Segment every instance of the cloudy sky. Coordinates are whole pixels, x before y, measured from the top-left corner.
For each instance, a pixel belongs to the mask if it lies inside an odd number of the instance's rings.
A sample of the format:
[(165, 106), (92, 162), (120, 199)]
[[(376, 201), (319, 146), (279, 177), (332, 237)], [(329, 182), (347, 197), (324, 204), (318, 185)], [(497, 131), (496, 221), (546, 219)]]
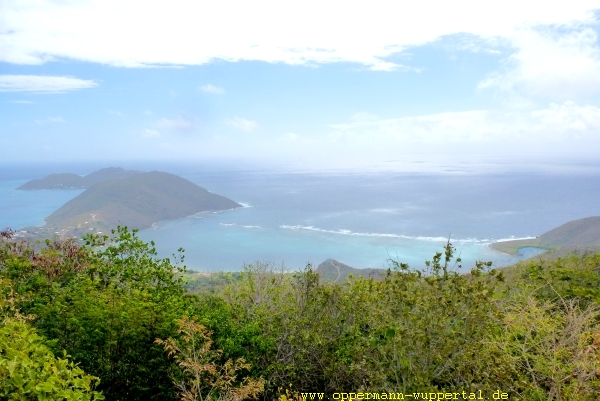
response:
[(240, 162), (296, 168), (384, 168), (410, 162), (450, 159), (461, 161), (492, 160), (519, 163), (535, 160), (554, 163), (598, 161), (600, 149), (600, 1), (541, 2), (423, 1), (418, 2), (364, 1), (173, 1), (165, 2), (96, 0), (15, 1), (0, 0), (0, 151), (3, 161), (161, 160)]

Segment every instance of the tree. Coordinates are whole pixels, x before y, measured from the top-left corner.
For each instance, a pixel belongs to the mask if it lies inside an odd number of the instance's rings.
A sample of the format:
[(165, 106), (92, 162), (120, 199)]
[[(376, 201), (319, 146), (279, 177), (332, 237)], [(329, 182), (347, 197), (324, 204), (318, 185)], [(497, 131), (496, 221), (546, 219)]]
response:
[(88, 236), (84, 246), (79, 246), (70, 240), (47, 241), (44, 248), (34, 252), (32, 247), (22, 243), (6, 242), (0, 253), (0, 275), (13, 278), (18, 293), (22, 294), (18, 305), (24, 312), (35, 316), (31, 323), (44, 336), (52, 340), (52, 349), (56, 352), (66, 351), (83, 370), (101, 378), (99, 388), (109, 400), (122, 400), (175, 399), (175, 393), (169, 378), (171, 363), (159, 346), (153, 340), (176, 335), (177, 321), (186, 311), (190, 295), (185, 292), (180, 275), (186, 268), (168, 259), (159, 259), (153, 243), (147, 244), (138, 238), (135, 231), (119, 226), (111, 237)]
[(164, 347), (168, 354), (174, 358), (181, 371), (181, 379), (175, 379), (174, 383), (178, 390), (181, 400), (186, 401), (240, 401), (254, 398), (264, 390), (264, 380), (247, 378), (240, 382), (237, 378), (237, 371), (247, 370), (251, 367), (242, 357), (235, 360), (229, 359), (219, 366), (222, 350), (213, 349), (212, 333), (202, 325), (184, 316), (179, 322), (179, 334), (183, 335), (180, 340), (169, 338), (165, 340), (157, 339), (156, 343)]

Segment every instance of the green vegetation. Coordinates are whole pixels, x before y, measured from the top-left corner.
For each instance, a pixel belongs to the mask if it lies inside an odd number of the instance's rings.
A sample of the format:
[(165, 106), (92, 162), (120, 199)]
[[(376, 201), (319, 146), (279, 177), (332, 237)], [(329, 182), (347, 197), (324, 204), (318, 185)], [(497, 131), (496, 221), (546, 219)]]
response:
[(188, 270), (182, 276), (184, 283), (184, 288), (189, 291), (196, 294), (201, 295), (209, 293), (213, 294), (217, 293), (226, 286), (240, 280), (241, 276), (241, 272), (214, 272), (210, 273), (193, 271), (194, 270)]
[(0, 399), (5, 400), (100, 400), (104, 399), (101, 393), (93, 390), (98, 378), (86, 374), (63, 354), (64, 358), (56, 358), (44, 341), (28, 323), (31, 317), (22, 315), (17, 308), (18, 299), (9, 279), (0, 278)]
[(136, 174), (127, 178), (105, 181), (92, 186), (46, 218), (46, 226), (55, 231), (59, 230), (70, 235), (82, 235), (91, 231), (99, 231), (107, 232), (118, 225), (127, 225), (141, 229), (151, 227), (153, 223), (164, 220), (180, 218), (207, 211), (219, 211), (242, 207), (235, 202), (222, 196), (214, 194), (180, 177), (168, 173), (154, 172)]
[(491, 248), (498, 251), (513, 255), (519, 255), (519, 249), (526, 247), (533, 247), (556, 250), (555, 254), (563, 256), (573, 252), (600, 251), (600, 216), (594, 216), (571, 221), (545, 233), (538, 237), (530, 239), (507, 241), (491, 244)]
[(83, 177), (72, 173), (52, 174), (40, 179), (36, 179), (29, 181), (16, 189), (21, 190), (32, 190), (55, 189), (84, 189), (103, 181), (128, 178), (133, 175), (141, 173), (141, 171), (125, 170), (121, 168), (105, 168), (89, 174)]
[(247, 370), (251, 367), (241, 357), (234, 361), (228, 360), (222, 365), (216, 365), (221, 358), (222, 350), (213, 350), (213, 342), (210, 337), (212, 333), (203, 326), (185, 317), (179, 321), (179, 332), (182, 336), (181, 340), (170, 338), (166, 340), (157, 339), (156, 343), (164, 347), (168, 354), (173, 356), (183, 374), (180, 380), (174, 383), (178, 390), (182, 400), (206, 400), (229, 399), (239, 400), (254, 398), (264, 390), (264, 380), (260, 378), (256, 380), (247, 377), (243, 383), (236, 384), (236, 373), (241, 370)]
[[(518, 400), (596, 400), (600, 391), (600, 253), (573, 254), (553, 260), (537, 258), (502, 270), (492, 270), (490, 263), (477, 263), (468, 274), (460, 274), (451, 243), (429, 261), (425, 270), (416, 272), (400, 262), (390, 260), (390, 268), (381, 279), (350, 277), (344, 283), (326, 282), (309, 265), (303, 272), (290, 272), (265, 264), (248, 265), (241, 274), (204, 275), (185, 272), (182, 255), (175, 259), (158, 259), (153, 244), (140, 241), (134, 232), (119, 227), (110, 238), (89, 234), (81, 247), (72, 240), (48, 241), (43, 249), (35, 252), (28, 242), (12, 240), (8, 231), (1, 234), (0, 265), (2, 325), (0, 329), (0, 383), (7, 389), (0, 399), (86, 399), (127, 400), (295, 400), (303, 392), (472, 392), (480, 390), (489, 395), (499, 389)], [(32, 375), (14, 380), (24, 369), (9, 362), (17, 360), (32, 367)], [(49, 370), (35, 367), (56, 366)]]

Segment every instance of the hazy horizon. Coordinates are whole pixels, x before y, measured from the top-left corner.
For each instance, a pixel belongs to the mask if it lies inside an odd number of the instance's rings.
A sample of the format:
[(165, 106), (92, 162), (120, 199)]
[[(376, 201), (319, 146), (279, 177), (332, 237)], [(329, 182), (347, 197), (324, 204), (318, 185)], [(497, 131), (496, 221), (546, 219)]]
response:
[[(524, 257), (511, 257), (488, 248), (489, 243), (503, 240), (538, 236), (571, 220), (600, 214), (598, 199), (600, 174), (496, 173), (492, 174), (379, 172), (305, 172), (224, 170), (217, 167), (173, 165), (169, 170), (217, 194), (230, 198), (247, 207), (215, 213), (201, 213), (175, 220), (154, 222), (151, 227), (140, 232), (140, 237), (146, 241), (154, 240), (162, 257), (170, 257), (180, 246), (186, 249), (186, 265), (200, 271), (232, 270), (239, 271), (245, 263), (265, 261), (299, 270), (309, 262), (316, 266), (330, 257), (354, 267), (386, 267), (391, 256), (417, 269), (443, 247), (449, 237), (454, 243), (465, 267), (471, 268), (477, 260), (492, 261), (496, 267), (513, 264)], [(53, 166), (38, 166), (39, 170), (20, 171), (21, 177), (0, 174), (0, 219), (3, 225), (18, 230), (27, 226), (42, 226), (45, 218), (84, 190), (51, 190), (21, 191), (15, 189), (31, 178), (40, 178), (40, 173)], [(70, 171), (89, 173), (87, 165)]]
[[(62, 1), (3, 1), (0, 6), (0, 177), (7, 204), (40, 221), (51, 211), (41, 194), (20, 194), (9, 183), (65, 172), (85, 175), (104, 167), (165, 171), (194, 179), (196, 183), (225, 196), (234, 193), (237, 202), (256, 197), (256, 209), (246, 209), (231, 222), (226, 214), (210, 221), (174, 221), (170, 226), (180, 242), (195, 249), (194, 238), (215, 248), (214, 262), (228, 249), (238, 249), (240, 258), (261, 253), (284, 259), (270, 245), (277, 240), (299, 261), (312, 251), (320, 258), (353, 255), (358, 264), (385, 260), (385, 246), (398, 248), (417, 261), (437, 247), (418, 238), (442, 238), (452, 231), (479, 241), (533, 235), (574, 218), (597, 212), (592, 191), (581, 201), (573, 184), (595, 183), (600, 174), (600, 0), (552, 4), (513, 2), (492, 3), (431, 1), (412, 4), (325, 2), (230, 1), (202, 3), (179, 0), (168, 2)], [(339, 196), (335, 209), (306, 209), (307, 205), (327, 203)], [(447, 204), (461, 198), (468, 188), (471, 204), (458, 202), (452, 211)], [(372, 243), (372, 234), (392, 235), (393, 241)], [(468, 257), (488, 254), (471, 245)], [(69, 196), (53, 194), (56, 208)], [(482, 208), (481, 216), (470, 216), (472, 206)], [(388, 194), (387, 178), (399, 180)], [(543, 200), (529, 187), (544, 188)], [(381, 214), (380, 210), (403, 210), (402, 214)], [(376, 192), (369, 192), (370, 181), (380, 183)], [(423, 209), (395, 205), (400, 200)], [(403, 185), (414, 185), (414, 194), (407, 193)], [(175, 236), (166, 228), (164, 242)], [(442, 195), (429, 181), (446, 189)], [(461, 183), (459, 188), (447, 188), (449, 182)], [(327, 182), (320, 193), (310, 190)], [(496, 195), (483, 199), (480, 190)], [(273, 193), (278, 202), (260, 192)]]
[(5, 1), (0, 6), (0, 146), (4, 163), (90, 163), (98, 166), (181, 162), (249, 168), (296, 170), (410, 171), (443, 169), (448, 166), (471, 169), (514, 171), (558, 170), (583, 163), (596, 163), (600, 140), (600, 46), (598, 41), (600, 1), (585, 1), (556, 4), (529, 3), (427, 2), (400, 5), (377, 1), (365, 5), (342, 3), (223, 2), (207, 4), (182, 1), (168, 2), (168, 7), (146, 2)]

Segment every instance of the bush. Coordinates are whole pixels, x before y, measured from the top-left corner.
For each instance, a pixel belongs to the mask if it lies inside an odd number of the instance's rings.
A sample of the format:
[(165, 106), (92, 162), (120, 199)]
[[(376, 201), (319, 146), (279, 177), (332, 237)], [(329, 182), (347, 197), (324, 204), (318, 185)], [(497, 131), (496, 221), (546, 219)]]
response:
[(255, 380), (248, 378), (240, 381), (237, 377), (238, 371), (250, 369), (250, 365), (242, 358), (234, 360), (229, 359), (220, 365), (215, 364), (220, 361), (222, 351), (213, 348), (213, 343), (210, 337), (212, 333), (202, 325), (185, 317), (179, 321), (179, 333), (183, 337), (179, 340), (169, 338), (165, 340), (157, 339), (156, 343), (164, 347), (170, 357), (172, 356), (181, 370), (181, 379), (175, 379), (174, 383), (178, 390), (182, 401), (239, 401), (254, 398), (264, 390), (264, 379)]
[(94, 391), (94, 387), (99, 383), (99, 379), (86, 373), (67, 358), (66, 353), (60, 358), (55, 357), (46, 344), (46, 340), (37, 334), (35, 329), (29, 326), (26, 321), (27, 317), (21, 315), (16, 308), (17, 297), (9, 280), (0, 279), (0, 400), (103, 400), (104, 396), (100, 392)]

